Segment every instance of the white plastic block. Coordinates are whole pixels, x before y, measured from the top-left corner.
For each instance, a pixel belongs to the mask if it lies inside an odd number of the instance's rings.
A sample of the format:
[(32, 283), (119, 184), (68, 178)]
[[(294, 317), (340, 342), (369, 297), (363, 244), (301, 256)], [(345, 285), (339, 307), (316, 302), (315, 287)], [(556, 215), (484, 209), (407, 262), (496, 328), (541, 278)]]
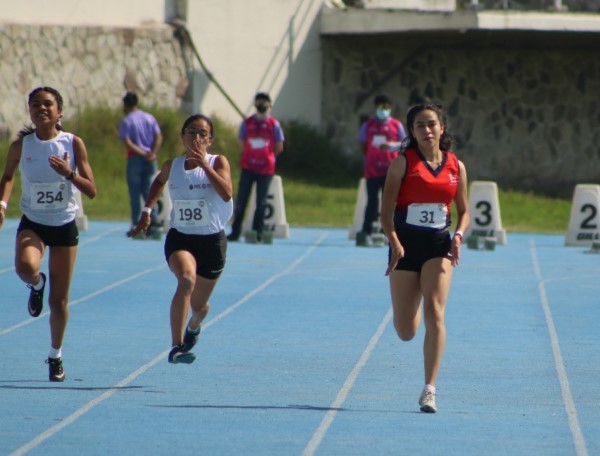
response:
[(469, 199), (470, 224), (465, 234), (465, 238), (472, 236), (495, 239), (496, 243), (500, 245), (506, 245), (507, 241), (506, 232), (502, 226), (500, 206), (499, 201), (497, 183), (490, 181), (474, 181), (471, 185)]
[[(287, 222), (283, 189), (282, 180), (279, 175), (274, 175), (267, 194), (267, 198), (264, 230), (272, 232), (274, 237), (279, 238), (289, 238), (289, 226)], [(252, 222), (256, 206), (256, 185), (253, 184), (249, 199), (249, 207), (242, 228), (243, 233), (252, 229)]]
[(592, 246), (593, 243), (600, 240), (600, 185), (592, 184), (578, 184), (575, 188), (572, 201), (568, 230), (565, 236), (565, 246)]

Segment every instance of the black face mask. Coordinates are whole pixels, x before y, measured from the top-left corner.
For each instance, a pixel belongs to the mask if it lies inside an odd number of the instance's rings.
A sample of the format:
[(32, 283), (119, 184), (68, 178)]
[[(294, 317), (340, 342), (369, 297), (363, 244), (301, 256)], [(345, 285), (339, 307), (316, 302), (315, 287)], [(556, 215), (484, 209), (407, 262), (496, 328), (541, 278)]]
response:
[(258, 103), (256, 106), (257, 111), (262, 114), (263, 114), (266, 112), (268, 108), (266, 104), (262, 103)]

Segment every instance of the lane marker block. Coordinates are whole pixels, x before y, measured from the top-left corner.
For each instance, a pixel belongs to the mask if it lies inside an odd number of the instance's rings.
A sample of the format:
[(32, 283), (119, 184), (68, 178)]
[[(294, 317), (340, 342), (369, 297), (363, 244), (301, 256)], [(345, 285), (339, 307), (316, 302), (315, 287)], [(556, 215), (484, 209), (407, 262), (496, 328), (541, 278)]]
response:
[(600, 185), (592, 184), (578, 184), (575, 188), (572, 201), (568, 230), (565, 236), (565, 246), (592, 246), (594, 242), (600, 241)]
[[(264, 231), (269, 231), (273, 233), (273, 237), (289, 239), (289, 225), (287, 222), (282, 181), (280, 175), (274, 175), (267, 194), (267, 205), (265, 217), (265, 224)], [(249, 206), (242, 227), (243, 232), (252, 231), (252, 225), (253, 215), (256, 209), (256, 186), (254, 183), (249, 198)]]
[[(363, 224), (366, 205), (367, 205), (367, 197), (366, 180), (364, 177), (359, 180), (353, 222), (349, 229), (348, 238), (354, 240), (358, 232), (362, 231)], [(373, 224), (373, 233), (378, 233), (381, 227), (378, 218)], [(382, 196), (382, 192), (380, 191), (378, 196), (379, 202), (379, 212), (380, 212)]]
[(507, 241), (506, 231), (502, 227), (497, 184), (491, 181), (475, 181), (471, 184), (469, 200), (469, 208), (471, 219), (469, 227), (465, 233), (465, 238), (474, 237), (479, 237), (486, 238), (488, 241), (495, 240), (495, 244), (506, 245)]
[(75, 220), (78, 230), (83, 231), (88, 231), (88, 217), (85, 215), (82, 201), (81, 192), (77, 191), (75, 195), (76, 202), (78, 206), (78, 208), (76, 212), (76, 216)]

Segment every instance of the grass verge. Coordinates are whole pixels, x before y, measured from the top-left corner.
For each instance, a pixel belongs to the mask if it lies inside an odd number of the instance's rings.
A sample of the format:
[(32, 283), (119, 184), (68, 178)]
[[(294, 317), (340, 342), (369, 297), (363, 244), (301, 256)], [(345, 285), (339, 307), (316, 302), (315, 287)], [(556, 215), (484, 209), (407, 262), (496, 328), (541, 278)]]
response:
[[(361, 176), (360, 159), (349, 159), (333, 146), (313, 127), (294, 122), (284, 122), (283, 126), (286, 137), (285, 150), (278, 163), (277, 173), (282, 175), (288, 224), (299, 226), (349, 227), (353, 221), (358, 181)], [(126, 158), (124, 148), (118, 137), (118, 125), (123, 113), (104, 107), (87, 110), (78, 118), (65, 123), (65, 128), (82, 137), (86, 145), (97, 184), (98, 194), (94, 200), (84, 200), (85, 212), (91, 220), (129, 220), (130, 213), (125, 175)], [(500, 189), (499, 196), (503, 227), (510, 232), (565, 233), (568, 226), (571, 201)], [(183, 114), (171, 110), (148, 108), (159, 121), (164, 138), (160, 162), (183, 153), (180, 140), (180, 128), (185, 118)], [(237, 189), (240, 150), (237, 138), (237, 126), (228, 124), (214, 117), (215, 131), (213, 150), (228, 157), (231, 163), (235, 189)], [(19, 218), (20, 181), (17, 176), (8, 211), (8, 218)], [(0, 167), (4, 168), (9, 142), (5, 141), (0, 146)]]

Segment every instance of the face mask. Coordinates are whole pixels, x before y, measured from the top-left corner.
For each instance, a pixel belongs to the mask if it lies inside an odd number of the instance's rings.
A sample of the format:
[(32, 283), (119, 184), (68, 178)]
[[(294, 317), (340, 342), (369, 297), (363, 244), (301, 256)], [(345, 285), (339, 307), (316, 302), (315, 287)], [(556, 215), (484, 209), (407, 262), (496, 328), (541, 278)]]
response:
[(383, 121), (388, 119), (389, 118), (391, 114), (391, 110), (389, 109), (377, 109), (376, 114), (376, 115), (378, 119)]
[(260, 103), (256, 105), (256, 108), (259, 113), (264, 114), (267, 110), (268, 109), (267, 105), (263, 103)]

